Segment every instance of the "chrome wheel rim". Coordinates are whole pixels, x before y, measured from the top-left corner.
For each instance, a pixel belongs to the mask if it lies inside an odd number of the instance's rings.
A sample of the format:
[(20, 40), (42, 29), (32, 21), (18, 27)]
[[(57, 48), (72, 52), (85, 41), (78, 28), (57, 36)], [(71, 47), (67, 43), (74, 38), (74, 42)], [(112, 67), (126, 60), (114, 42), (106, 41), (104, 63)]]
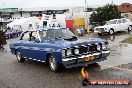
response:
[(19, 60), (20, 62), (21, 56), (19, 52), (18, 51), (16, 54), (17, 60)]
[(110, 30), (110, 34), (113, 34), (113, 30)]
[(130, 25), (128, 30), (131, 31), (132, 29), (132, 27)]
[(54, 70), (56, 69), (56, 62), (55, 58), (52, 57), (51, 56), (49, 60), (51, 69)]

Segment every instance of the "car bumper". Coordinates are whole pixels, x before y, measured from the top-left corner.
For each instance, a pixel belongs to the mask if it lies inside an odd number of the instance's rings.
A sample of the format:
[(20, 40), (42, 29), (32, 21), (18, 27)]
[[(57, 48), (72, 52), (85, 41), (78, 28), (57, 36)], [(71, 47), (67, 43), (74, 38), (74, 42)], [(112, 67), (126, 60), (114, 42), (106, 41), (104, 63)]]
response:
[(99, 29), (98, 30), (94, 30), (94, 33), (101, 33), (108, 32), (108, 30), (102, 29), (103, 30)]
[[(71, 57), (63, 59), (62, 58), (63, 65), (67, 68), (69, 68), (81, 66), (88, 66), (86, 65), (90, 64), (102, 61), (108, 59), (105, 57), (109, 56), (110, 52), (111, 51), (103, 51), (98, 53), (86, 54), (81, 56), (75, 57)], [(92, 60), (88, 61), (84, 61), (84, 58), (87, 57), (91, 57), (92, 56), (96, 57)]]
[(94, 30), (94, 33), (102, 33), (102, 32)]

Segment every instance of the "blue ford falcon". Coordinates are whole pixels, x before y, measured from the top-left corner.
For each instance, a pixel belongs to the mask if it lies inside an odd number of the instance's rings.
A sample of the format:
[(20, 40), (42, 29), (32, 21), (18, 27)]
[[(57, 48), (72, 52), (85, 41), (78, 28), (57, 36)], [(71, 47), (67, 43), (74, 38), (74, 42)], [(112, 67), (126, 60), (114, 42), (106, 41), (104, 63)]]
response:
[(89, 64), (90, 64), (105, 60), (108, 55), (109, 57), (110, 52), (108, 49), (108, 43), (106, 40), (98, 39), (100, 38), (82, 39), (78, 39), (69, 29), (63, 28), (46, 28), (42, 29), (39, 29), (23, 32), (19, 38), (20, 39), (10, 44), (11, 53), (15, 55), (16, 55), (18, 61), (20, 62), (24, 62), (26, 60), (24, 59), (29, 59), (41, 62), (45, 62), (49, 64), (49, 67), (52, 71), (57, 72), (60, 68), (62, 66), (69, 68), (81, 66), (86, 66)]

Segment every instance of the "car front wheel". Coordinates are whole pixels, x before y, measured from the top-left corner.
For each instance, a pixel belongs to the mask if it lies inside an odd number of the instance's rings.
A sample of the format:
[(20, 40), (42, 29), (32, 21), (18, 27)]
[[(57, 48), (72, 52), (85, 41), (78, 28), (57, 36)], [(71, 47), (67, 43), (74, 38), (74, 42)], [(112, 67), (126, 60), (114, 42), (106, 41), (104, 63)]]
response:
[(110, 29), (109, 32), (110, 35), (114, 34), (114, 30), (112, 29)]
[(16, 55), (18, 62), (24, 62), (25, 60), (22, 56), (20, 52), (16, 51)]
[(56, 72), (59, 70), (59, 65), (56, 58), (52, 56), (50, 56), (49, 59), (49, 66), (51, 70), (51, 71)]

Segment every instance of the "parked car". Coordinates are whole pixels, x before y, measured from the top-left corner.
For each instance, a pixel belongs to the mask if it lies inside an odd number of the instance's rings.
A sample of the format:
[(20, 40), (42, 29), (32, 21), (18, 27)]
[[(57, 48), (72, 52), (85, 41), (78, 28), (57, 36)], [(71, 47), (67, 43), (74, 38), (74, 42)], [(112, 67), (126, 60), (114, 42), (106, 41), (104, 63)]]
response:
[(108, 21), (104, 26), (99, 26), (94, 28), (94, 32), (99, 34), (100, 35), (105, 32), (109, 32), (107, 33), (112, 34), (118, 31), (127, 31), (125, 30), (131, 31), (132, 29), (132, 22), (128, 19), (123, 18), (121, 19), (116, 19)]
[(10, 29), (11, 30), (6, 30), (5, 36), (7, 37), (5, 38), (9, 38), (18, 37), (22, 32), (21, 31), (17, 31)]
[(49, 63), (49, 66), (52, 71), (57, 72), (60, 68), (60, 66), (65, 66), (63, 67), (69, 68), (87, 65), (90, 64), (105, 60), (106, 60), (106, 57), (109, 56), (110, 52), (108, 49), (108, 43), (106, 40), (98, 39), (100, 38), (94, 39), (94, 38), (83, 40), (85, 39), (78, 39), (69, 29), (63, 28), (49, 28), (45, 29), (38, 29), (30, 31), (23, 32), (18, 40), (10, 44), (10, 47), (12, 54), (16, 55), (18, 61), (20, 62), (24, 62), (26, 60), (24, 59), (29, 59), (37, 61)]

